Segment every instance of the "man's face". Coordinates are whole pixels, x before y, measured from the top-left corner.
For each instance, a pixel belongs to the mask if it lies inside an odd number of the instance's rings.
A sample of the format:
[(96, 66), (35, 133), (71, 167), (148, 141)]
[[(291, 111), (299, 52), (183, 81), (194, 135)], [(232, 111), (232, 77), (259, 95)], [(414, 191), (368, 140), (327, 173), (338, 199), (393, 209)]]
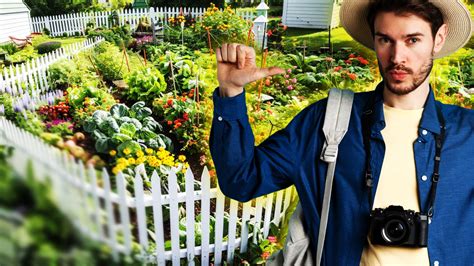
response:
[(432, 37), (430, 24), (419, 17), (414, 15), (408, 14), (401, 16), (391, 12), (386, 13), (379, 13), (376, 17), (374, 24), (375, 34), (375, 49), (378, 60), (379, 68), (385, 83), (385, 87), (393, 93), (399, 95), (404, 95), (413, 91), (421, 85), (427, 78), (431, 70), (433, 62), (434, 42)]

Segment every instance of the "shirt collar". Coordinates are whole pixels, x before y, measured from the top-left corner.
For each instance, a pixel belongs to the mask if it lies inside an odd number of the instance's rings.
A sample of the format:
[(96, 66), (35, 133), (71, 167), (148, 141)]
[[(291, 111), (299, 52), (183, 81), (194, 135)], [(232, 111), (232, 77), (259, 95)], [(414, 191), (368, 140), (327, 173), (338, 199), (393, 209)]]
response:
[[(430, 85), (429, 93), (425, 103), (423, 112), (419, 127), (420, 128), (428, 130), (436, 134), (440, 134), (440, 122), (436, 108), (436, 104), (433, 91)], [(383, 107), (383, 95), (384, 85), (383, 81), (378, 84), (375, 90), (375, 99), (373, 107), (374, 116), (373, 117), (373, 123), (371, 129), (374, 131), (381, 131), (385, 126), (385, 121)]]

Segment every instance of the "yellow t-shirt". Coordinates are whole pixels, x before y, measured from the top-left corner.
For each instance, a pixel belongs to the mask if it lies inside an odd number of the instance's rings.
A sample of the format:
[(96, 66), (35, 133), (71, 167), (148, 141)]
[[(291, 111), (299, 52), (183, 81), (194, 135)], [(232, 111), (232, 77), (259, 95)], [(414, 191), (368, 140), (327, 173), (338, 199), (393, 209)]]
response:
[[(400, 205), (405, 209), (409, 209), (420, 212), (416, 175), (413, 145), (418, 136), (418, 129), (423, 109), (409, 110), (405, 110), (389, 107), (384, 105), (384, 112), (386, 127), (381, 131), (385, 145), (385, 153), (380, 176), (376, 191), (373, 208), (385, 208), (391, 205)], [(369, 240), (369, 244), (364, 249), (360, 264), (363, 265), (429, 265), (429, 260), (427, 248), (414, 248), (392, 247), (377, 245), (372, 245)]]

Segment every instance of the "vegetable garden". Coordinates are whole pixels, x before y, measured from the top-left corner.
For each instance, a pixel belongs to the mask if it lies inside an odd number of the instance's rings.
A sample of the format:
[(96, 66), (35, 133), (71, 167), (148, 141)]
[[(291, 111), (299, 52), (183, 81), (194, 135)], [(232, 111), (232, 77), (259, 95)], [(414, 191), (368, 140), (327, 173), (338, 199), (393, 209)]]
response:
[[(83, 197), (82, 206), (94, 206), (107, 214), (85, 213), (85, 224), (91, 216), (96, 223), (91, 225), (99, 240), (111, 246), (107, 251), (94, 251), (132, 264), (139, 260), (164, 264), (171, 260), (174, 265), (191, 261), (204, 264), (224, 261), (245, 264), (263, 264), (270, 254), (281, 246), (288, 216), (294, 197), (291, 188), (252, 202), (241, 204), (224, 198), (217, 188), (217, 182), (208, 144), (213, 113), (212, 94), (217, 85), (214, 49), (224, 42), (236, 42), (258, 46), (252, 31), (252, 22), (243, 19), (229, 6), (223, 10), (211, 5), (201, 18), (196, 19), (183, 13), (168, 18), (162, 40), (156, 40), (145, 17), (135, 29), (129, 26), (96, 27), (92, 21), (85, 29), (86, 37), (93, 45), (48, 65), (44, 75), (33, 75), (11, 82), (22, 73), (16, 73), (6, 66), (0, 79), (0, 143), (5, 158), (9, 157), (5, 151), (11, 148), (27, 155), (31, 143), (34, 163), (27, 175), (50, 175), (51, 182), (67, 186), (78, 183), (77, 188), (69, 190), (56, 189), (60, 198), (67, 201), (69, 197)], [(304, 107), (326, 96), (331, 87), (350, 88), (356, 91), (372, 90), (380, 80), (376, 60), (364, 48), (347, 46), (348, 38), (342, 29), (334, 29), (334, 53), (321, 48), (303, 36), (288, 36), (288, 30), (277, 17), (268, 23), (268, 49), (262, 51), (257, 47), (259, 65), (285, 67), (286, 73), (249, 84), (246, 88), (249, 117), (257, 145), (277, 130), (282, 129)], [(472, 108), (474, 101), (474, 55), (472, 43), (448, 58), (437, 61), (431, 78), (436, 97), (444, 102)], [(18, 63), (34, 60), (43, 53), (59, 53), (61, 43), (44, 35), (33, 38), (33, 45), (20, 50), (6, 46), (1, 47)], [(79, 177), (53, 177), (55, 169), (74, 169)], [(12, 174), (5, 174), (3, 191), (8, 191)], [(23, 136), (22, 141), (14, 142), (15, 134)], [(0, 197), (0, 203), (13, 202)], [(85, 260), (93, 261), (94, 257), (84, 256)], [(71, 211), (69, 218), (80, 215)], [(52, 155), (37, 154), (41, 151)], [(96, 183), (98, 190), (91, 189)], [(39, 140), (49, 145), (38, 144)], [(56, 247), (58, 253), (64, 251)]]

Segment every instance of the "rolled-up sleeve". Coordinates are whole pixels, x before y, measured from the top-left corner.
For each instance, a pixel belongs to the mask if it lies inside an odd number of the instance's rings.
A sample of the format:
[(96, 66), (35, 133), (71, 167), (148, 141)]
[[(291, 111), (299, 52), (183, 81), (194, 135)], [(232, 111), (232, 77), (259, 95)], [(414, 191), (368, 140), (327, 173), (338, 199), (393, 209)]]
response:
[(215, 166), (220, 188), (226, 196), (240, 201), (244, 201), (288, 187), (292, 184), (291, 176), (293, 175), (295, 166), (291, 140), (292, 129), (286, 128), (274, 134), (257, 147), (254, 146), (254, 136), (248, 120), (245, 96), (245, 92), (233, 97), (220, 97), (218, 89), (213, 93), (214, 113), (210, 138), (210, 147)]

